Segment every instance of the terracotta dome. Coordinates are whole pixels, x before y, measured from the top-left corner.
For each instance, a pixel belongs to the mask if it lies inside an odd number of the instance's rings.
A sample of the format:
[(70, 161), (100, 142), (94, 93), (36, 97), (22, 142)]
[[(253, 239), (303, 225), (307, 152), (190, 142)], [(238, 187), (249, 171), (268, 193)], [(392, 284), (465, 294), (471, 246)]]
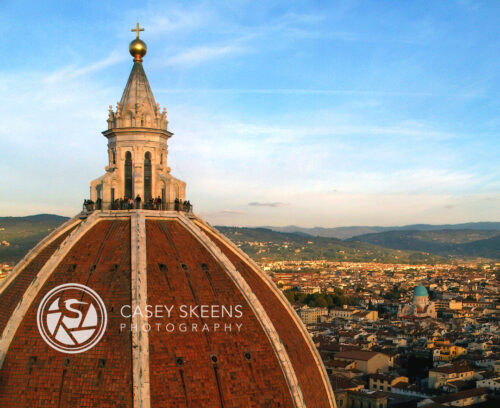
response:
[[(0, 287), (0, 407), (184, 407), (201, 408), (296, 407), (319, 408), (335, 407), (334, 396), (319, 355), (309, 335), (294, 310), (268, 276), (237, 246), (192, 212), (184, 197), (183, 182), (172, 177), (166, 163), (167, 140), (172, 134), (166, 130), (166, 117), (155, 111), (147, 112), (156, 128), (113, 126), (114, 121), (119, 121), (121, 112), (117, 108), (106, 134), (110, 156), (107, 174), (91, 185), (95, 205), (62, 225), (43, 240), (16, 266)], [(83, 352), (68, 353), (54, 349), (41, 335), (39, 330), (40, 306), (53, 289), (68, 283), (83, 285), (95, 291), (104, 303), (108, 321), (101, 339), (92, 347)], [(140, 209), (115, 208), (127, 188), (144, 199)], [(148, 305), (174, 310), (169, 316), (134, 312), (147, 310)], [(136, 68), (133, 73), (147, 89), (136, 94), (152, 99), (146, 77)], [(145, 197), (163, 197), (161, 205), (151, 209)], [(198, 310), (187, 317), (178, 312), (187, 305)], [(127, 169), (133, 159), (134, 171), (130, 182)], [(88, 298), (82, 297), (75, 303), (88, 304)], [(226, 311), (240, 307), (238, 315)], [(212, 312), (207, 315), (202, 314), (203, 306)], [(148, 179), (148, 171), (152, 171), (152, 181)]]

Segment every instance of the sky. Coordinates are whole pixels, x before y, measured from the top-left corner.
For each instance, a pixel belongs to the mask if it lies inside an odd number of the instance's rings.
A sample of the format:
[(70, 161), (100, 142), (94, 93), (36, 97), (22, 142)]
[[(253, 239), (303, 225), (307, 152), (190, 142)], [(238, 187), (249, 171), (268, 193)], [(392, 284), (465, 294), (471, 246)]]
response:
[(86, 2), (2, 0), (0, 6), (3, 53), (0, 75), (0, 217), (47, 213), (74, 216), (89, 193), (89, 182), (103, 174), (107, 159), (105, 131), (108, 108), (120, 99), (133, 63), (127, 48), (135, 34), (130, 31), (137, 21), (146, 29), (140, 36), (149, 46), (143, 64), (157, 102), (167, 107), (171, 137), (168, 160), (174, 176), (187, 182), (187, 196), (194, 205), (195, 212), (213, 224), (247, 226), (274, 225), (323, 226), (433, 224), (500, 220), (500, 1), (290, 1), (92, 1)]

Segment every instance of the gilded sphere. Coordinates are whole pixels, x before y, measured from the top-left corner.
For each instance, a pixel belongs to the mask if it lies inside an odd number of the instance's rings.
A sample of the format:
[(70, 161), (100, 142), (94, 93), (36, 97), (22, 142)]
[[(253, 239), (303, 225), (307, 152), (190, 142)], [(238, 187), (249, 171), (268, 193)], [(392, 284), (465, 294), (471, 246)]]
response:
[(131, 42), (129, 46), (129, 50), (130, 54), (135, 58), (133, 59), (139, 60), (146, 55), (147, 49), (146, 43), (139, 39), (136, 39)]

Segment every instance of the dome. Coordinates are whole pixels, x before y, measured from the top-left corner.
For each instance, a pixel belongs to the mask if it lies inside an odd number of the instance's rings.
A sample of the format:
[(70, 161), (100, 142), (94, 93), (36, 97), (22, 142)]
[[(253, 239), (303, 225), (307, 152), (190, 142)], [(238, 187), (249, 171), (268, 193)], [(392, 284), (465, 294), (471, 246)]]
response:
[[(133, 210), (95, 211), (85, 219), (75, 217), (50, 234), (23, 259), (0, 287), (0, 330), (3, 334), (0, 344), (0, 406), (119, 407), (303, 407), (324, 408), (336, 406), (327, 375), (312, 340), (293, 309), (268, 276), (235, 245), (196, 215), (177, 211)], [(76, 354), (66, 354), (52, 348), (42, 338), (37, 327), (37, 310), (49, 293), (59, 285), (68, 283), (87, 286), (99, 295), (107, 311), (107, 327), (100, 341), (90, 350)], [(180, 311), (183, 305), (241, 305), (241, 315), (236, 322), (242, 325), (241, 331), (235, 329), (235, 316), (203, 316), (199, 313), (189, 318), (188, 325), (197, 324), (197, 330), (179, 328), (184, 321), (182, 315), (174, 313), (166, 321), (157, 316), (148, 317), (123, 313), (123, 304), (144, 308), (145, 304), (160, 305)], [(146, 322), (154, 329), (139, 331), (128, 330), (133, 323), (142, 328)], [(163, 329), (164, 324), (171, 324), (177, 328), (171, 331)], [(232, 331), (222, 331), (222, 325), (231, 325)], [(206, 331), (200, 330), (205, 324), (211, 328)]]
[(421, 284), (415, 288), (413, 294), (414, 297), (420, 297), (429, 296), (428, 292), (424, 285), (422, 284)]

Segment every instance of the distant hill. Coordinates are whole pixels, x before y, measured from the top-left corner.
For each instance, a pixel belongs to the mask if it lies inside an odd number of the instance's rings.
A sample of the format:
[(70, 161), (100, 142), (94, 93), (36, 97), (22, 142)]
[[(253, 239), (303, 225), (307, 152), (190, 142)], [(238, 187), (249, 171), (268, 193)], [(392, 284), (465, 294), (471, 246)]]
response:
[[(46, 214), (37, 215), (22, 217), (0, 217), (0, 263), (14, 263), (18, 261), (45, 236), (69, 218), (56, 215)], [(2, 241), (8, 243), (8, 247), (5, 243), (1, 245)]]
[(283, 233), (264, 228), (247, 228), (218, 226), (219, 230), (234, 242), (251, 257), (257, 260), (310, 260), (323, 259), (335, 261), (383, 262), (392, 263), (430, 263), (444, 260), (444, 257), (437, 256), (415, 251), (395, 250), (365, 243), (344, 241), (336, 238), (314, 237), (298, 233)]
[[(428, 263), (445, 260), (450, 257), (481, 257), (500, 260), (500, 223), (486, 222), (454, 225), (450, 226), (422, 225), (398, 227), (361, 227), (315, 228), (285, 227), (296, 230), (292, 232), (280, 232), (265, 228), (217, 227), (226, 235), (241, 246), (243, 250), (256, 260), (306, 260), (325, 259), (343, 261), (375, 261), (393, 263)], [(0, 217), (0, 263), (14, 263), (18, 261), (46, 235), (69, 218), (47, 213), (24, 217)], [(355, 232), (394, 228), (398, 230), (359, 234), (356, 238), (349, 235)], [(348, 241), (335, 237), (325, 237), (318, 234), (335, 234), (349, 237)], [(1, 244), (5, 241), (10, 245)]]
[(70, 218), (62, 216), (51, 214), (39, 214), (35, 215), (18, 217), (10, 217), (12, 216), (4, 217), (0, 217), (0, 228), (9, 225), (14, 225), (18, 226), (23, 224), (28, 225), (26, 224), (32, 225), (48, 223), (60, 223), (64, 222)]
[(402, 226), (392, 226), (388, 227), (376, 226), (357, 226), (341, 227), (327, 228), (319, 227), (307, 228), (295, 226), (276, 227), (270, 226), (262, 227), (280, 232), (294, 233), (298, 232), (314, 236), (329, 237), (343, 239), (347, 239), (356, 236), (367, 234), (389, 231), (400, 231), (411, 230), (420, 231), (451, 230), (461, 230), (465, 229), (480, 230), (496, 230), (500, 231), (500, 222), (478, 222), (474, 223), (450, 224), (437, 225), (425, 224), (417, 224)]
[(444, 229), (434, 231), (404, 230), (390, 231), (360, 235), (351, 238), (347, 241), (353, 242), (368, 243), (394, 249), (422, 251), (444, 256), (475, 257), (480, 257), (494, 259), (500, 259), (500, 230), (476, 229)]
[(500, 234), (493, 237), (487, 239), (475, 241), (455, 246), (456, 253), (461, 253), (466, 254), (473, 257), (478, 257), (491, 258), (495, 259), (500, 260)]

